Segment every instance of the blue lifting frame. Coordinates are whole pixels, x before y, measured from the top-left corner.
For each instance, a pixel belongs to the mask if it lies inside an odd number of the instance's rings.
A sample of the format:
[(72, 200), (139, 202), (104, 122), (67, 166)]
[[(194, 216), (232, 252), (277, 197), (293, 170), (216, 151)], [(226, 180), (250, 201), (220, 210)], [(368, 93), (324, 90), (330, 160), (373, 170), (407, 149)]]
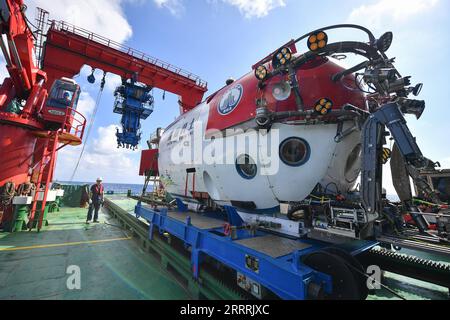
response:
[(119, 147), (136, 148), (141, 140), (141, 120), (147, 119), (153, 112), (154, 99), (151, 93), (152, 88), (136, 82), (133, 79), (128, 81), (123, 81), (122, 85), (117, 88), (115, 92), (116, 100), (114, 104), (114, 113), (123, 115), (121, 122), (123, 130), (121, 133), (118, 129), (116, 134)]
[[(194, 279), (198, 279), (202, 260), (205, 255), (214, 259), (257, 282), (281, 298), (287, 300), (306, 300), (308, 296), (308, 288), (311, 283), (323, 285), (325, 293), (330, 294), (332, 290), (332, 280), (330, 276), (316, 271), (301, 263), (301, 257), (315, 251), (331, 245), (312, 240), (297, 240), (310, 246), (306, 248), (295, 251), (287, 255), (277, 258), (272, 257), (237, 243), (229, 236), (220, 236), (224, 228), (200, 229), (192, 225), (190, 217), (198, 214), (193, 212), (188, 216), (184, 222), (170, 217), (168, 208), (157, 210), (143, 205), (139, 202), (135, 209), (135, 213), (138, 218), (143, 218), (149, 222), (149, 239), (153, 239), (154, 227), (158, 228), (160, 234), (168, 233), (184, 242), (185, 246), (191, 248), (191, 262)], [(238, 227), (244, 223), (234, 207), (225, 207), (230, 225)], [(239, 240), (269, 235), (258, 230), (253, 237), (247, 230), (237, 229), (236, 234)], [(351, 254), (362, 252), (371, 248), (376, 244), (372, 242), (360, 242)], [(246, 262), (249, 257), (254, 260), (258, 261), (258, 270), (254, 271), (248, 267)], [(177, 198), (178, 210), (173, 212), (188, 212), (187, 207)]]

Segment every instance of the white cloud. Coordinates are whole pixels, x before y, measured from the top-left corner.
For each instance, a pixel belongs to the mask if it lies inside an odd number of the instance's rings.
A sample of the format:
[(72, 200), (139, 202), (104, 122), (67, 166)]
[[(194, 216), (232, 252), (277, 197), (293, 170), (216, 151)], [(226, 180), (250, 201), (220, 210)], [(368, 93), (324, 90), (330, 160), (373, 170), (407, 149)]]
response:
[(92, 114), (94, 110), (95, 106), (95, 100), (92, 98), (90, 94), (86, 92), (82, 92), (80, 96), (79, 103), (78, 101), (77, 111), (84, 115), (88, 119)]
[[(247, 18), (260, 18), (264, 17), (268, 15), (270, 11), (278, 7), (282, 7), (286, 5), (285, 0), (205, 0), (207, 3), (215, 5), (220, 1), (227, 4), (238, 8), (241, 13)], [(179, 16), (183, 13), (184, 9), (184, 0), (153, 0), (156, 5), (160, 8), (164, 8), (170, 11), (171, 14), (175, 16)]]
[(28, 10), (27, 14), (33, 21), (36, 13), (36, 7), (40, 7), (50, 12), (50, 18), (56, 20), (62, 20), (74, 24), (83, 28), (119, 42), (123, 42), (130, 38), (132, 34), (132, 29), (125, 16), (122, 7), (125, 0), (76, 0), (60, 0), (56, 1), (40, 0), (30, 0), (28, 3)]
[(404, 22), (409, 19), (432, 9), (441, 1), (439, 0), (379, 0), (371, 4), (363, 5), (354, 9), (349, 16), (349, 22), (362, 24), (371, 28), (380, 28), (389, 20), (398, 23)]
[(120, 76), (113, 74), (107, 74), (106, 80), (106, 84), (105, 86), (106, 90), (113, 92), (117, 89), (116, 88), (122, 84), (122, 79)]
[[(133, 151), (126, 149), (117, 149), (116, 129), (116, 125), (109, 125), (111, 126), (97, 128), (98, 138), (89, 143), (89, 141), (87, 146), (75, 178), (76, 181), (92, 181), (98, 176), (104, 176), (105, 182), (128, 183), (139, 183), (143, 179), (138, 176), (140, 151)], [(70, 179), (71, 176), (79, 157), (82, 146), (76, 148), (68, 147), (62, 150), (59, 154), (56, 173), (55, 175), (58, 180), (63, 181)]]
[[(36, 8), (40, 7), (50, 12), (50, 19), (61, 20), (74, 24), (82, 28), (99, 34), (105, 37), (113, 39), (118, 42), (124, 42), (132, 36), (132, 28), (126, 19), (125, 15), (122, 8), (123, 3), (128, 2), (139, 3), (140, 0), (98, 0), (94, 1), (88, 0), (66, 0), (52, 1), (51, 6), (48, 0), (31, 0), (27, 2), (28, 8), (26, 13), (30, 21), (34, 22), (36, 14)], [(111, 74), (107, 76), (106, 89), (110, 91), (114, 91), (115, 87), (121, 83), (120, 77)], [(2, 83), (4, 78), (9, 76), (5, 67), (5, 60), (0, 56), (0, 79)], [(85, 67), (80, 74), (83, 76), (90, 74), (90, 68)], [(96, 73), (97, 79), (101, 79), (102, 74)]]
[(99, 138), (95, 139), (92, 143), (88, 145), (87, 150), (83, 158), (82, 163), (85, 172), (84, 172), (83, 176), (90, 175), (101, 175), (114, 182), (122, 182), (125, 176), (128, 179), (133, 178), (138, 176), (138, 161), (133, 159), (132, 155), (139, 154), (139, 151), (132, 151), (124, 148), (119, 149), (117, 148), (116, 125), (110, 125), (110, 126), (98, 128), (97, 132)]
[(442, 168), (447, 169), (445, 168), (450, 168), (450, 157), (446, 157), (448, 158), (445, 158), (441, 161), (440, 162)]
[(3, 57), (4, 56), (0, 56), (0, 84), (2, 84), (5, 78), (10, 76), (6, 68), (6, 63)]
[(286, 4), (284, 0), (222, 0), (222, 1), (238, 8), (241, 13), (247, 18), (260, 18), (264, 17), (268, 15), (270, 11), (278, 7), (284, 7)]
[(107, 127), (102, 127), (98, 128), (98, 134), (99, 138), (94, 140), (91, 146), (92, 150), (90, 152), (101, 155), (110, 155), (114, 150), (114, 156), (118, 154), (125, 155), (130, 155), (134, 153), (133, 151), (126, 149), (120, 148), (122, 149), (117, 149), (116, 129), (118, 126), (113, 124)]
[(168, 10), (172, 15), (176, 16), (180, 16), (184, 10), (184, 6), (182, 2), (184, 0), (154, 0), (154, 3), (160, 8), (164, 8)]

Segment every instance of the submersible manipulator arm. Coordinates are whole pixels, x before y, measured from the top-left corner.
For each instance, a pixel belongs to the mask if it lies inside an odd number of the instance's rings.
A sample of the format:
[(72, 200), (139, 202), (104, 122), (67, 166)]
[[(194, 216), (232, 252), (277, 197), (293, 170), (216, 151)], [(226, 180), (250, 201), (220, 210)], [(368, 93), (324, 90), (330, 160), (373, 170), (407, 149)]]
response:
[[(426, 180), (411, 172), (427, 169), (435, 169), (435, 163), (424, 157), (421, 151), (409, 129), (406, 121), (401, 111), (400, 105), (395, 102), (391, 102), (382, 106), (379, 110), (369, 116), (363, 128), (362, 137), (363, 146), (362, 169), (361, 187), (362, 193), (362, 201), (365, 208), (369, 213), (382, 212), (382, 163), (380, 155), (383, 149), (385, 133), (385, 127), (389, 130), (396, 144), (397, 151), (404, 160), (404, 164), (418, 187), (423, 192), (427, 194), (438, 204), (439, 201)], [(411, 214), (421, 232), (427, 231), (427, 223), (423, 216), (413, 212)], [(403, 188), (410, 188), (408, 177)], [(412, 199), (401, 199), (408, 202), (412, 200)], [(392, 174), (397, 177), (396, 173)]]

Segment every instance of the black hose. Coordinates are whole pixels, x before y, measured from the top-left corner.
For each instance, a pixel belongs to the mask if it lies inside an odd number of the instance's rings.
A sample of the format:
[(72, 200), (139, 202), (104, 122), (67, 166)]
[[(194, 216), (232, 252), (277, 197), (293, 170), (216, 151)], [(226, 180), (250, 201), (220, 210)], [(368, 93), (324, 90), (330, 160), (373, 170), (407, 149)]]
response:
[[(318, 51), (309, 51), (303, 54), (292, 60), (291, 65), (294, 69), (296, 69), (302, 66), (306, 63), (318, 57), (330, 56), (330, 55), (338, 53), (353, 53), (364, 57), (369, 60), (368, 63), (379, 60), (379, 61), (383, 61), (383, 57), (379, 54), (378, 49), (366, 43), (354, 41), (348, 41), (344, 42), (340, 42), (334, 43), (328, 45), (324, 48)], [(267, 75), (264, 81), (267, 81), (272, 78), (278, 75), (286, 72), (286, 70), (282, 68), (278, 68)]]
[(343, 28), (349, 28), (361, 30), (367, 34), (369, 38), (369, 42), (374, 45), (376, 41), (376, 39), (372, 32), (368, 29), (362, 26), (353, 24), (336, 24), (338, 25), (334, 25), (319, 29), (308, 33), (295, 40), (295, 44), (296, 43), (308, 37), (312, 34), (322, 31), (330, 30), (334, 29)]
[(365, 61), (351, 68), (338, 73), (332, 76), (332, 81), (337, 82), (341, 80), (344, 77), (355, 72), (363, 69), (367, 67), (369, 67), (368, 66), (370, 62), (369, 61)]
[(311, 117), (324, 119), (329, 118), (342, 117), (347, 116), (351, 118), (360, 117), (360, 116), (357, 112), (350, 110), (334, 110), (325, 116), (316, 113), (313, 111), (289, 111), (277, 112), (271, 113), (271, 118), (274, 120), (279, 120), (296, 117)]

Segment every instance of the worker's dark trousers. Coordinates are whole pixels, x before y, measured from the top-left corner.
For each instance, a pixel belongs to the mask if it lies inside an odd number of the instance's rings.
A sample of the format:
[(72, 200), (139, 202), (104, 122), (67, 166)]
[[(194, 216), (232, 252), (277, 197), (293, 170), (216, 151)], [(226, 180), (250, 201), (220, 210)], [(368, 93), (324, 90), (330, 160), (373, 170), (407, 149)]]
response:
[(87, 217), (87, 221), (91, 221), (92, 220), (92, 216), (95, 210), (94, 218), (94, 221), (98, 221), (98, 216), (100, 208), (100, 206), (101, 206), (99, 202), (93, 202), (93, 203), (89, 205), (88, 215)]

